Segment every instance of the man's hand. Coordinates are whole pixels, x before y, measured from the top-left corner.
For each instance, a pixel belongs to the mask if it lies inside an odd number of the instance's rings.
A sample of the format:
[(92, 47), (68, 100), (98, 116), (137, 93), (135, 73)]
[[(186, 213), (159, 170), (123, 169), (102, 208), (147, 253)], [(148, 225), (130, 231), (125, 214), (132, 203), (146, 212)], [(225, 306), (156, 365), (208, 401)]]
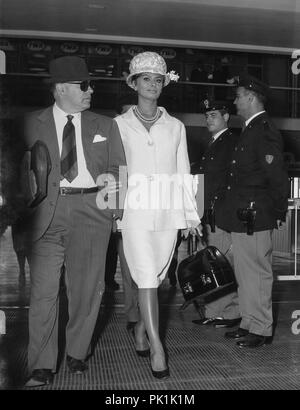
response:
[(286, 224), (287, 223), (281, 220), (277, 220), (276, 223), (277, 221), (277, 228), (278, 230), (282, 230), (285, 229)]
[(116, 207), (116, 194), (119, 190), (121, 186), (121, 183), (115, 179), (115, 177), (111, 174), (102, 174), (98, 176), (96, 183), (100, 188), (97, 194), (96, 201), (98, 207), (101, 211), (108, 208), (115, 209)]
[(105, 187), (100, 190), (104, 193), (104, 195), (110, 196), (118, 192), (121, 187), (121, 185), (120, 181), (116, 181), (115, 177), (111, 174), (102, 174), (100, 175), (99, 175), (96, 182), (99, 187)]
[(119, 219), (117, 219), (113, 218), (112, 227), (112, 231), (113, 233), (120, 232), (121, 232), (121, 229), (119, 229)]

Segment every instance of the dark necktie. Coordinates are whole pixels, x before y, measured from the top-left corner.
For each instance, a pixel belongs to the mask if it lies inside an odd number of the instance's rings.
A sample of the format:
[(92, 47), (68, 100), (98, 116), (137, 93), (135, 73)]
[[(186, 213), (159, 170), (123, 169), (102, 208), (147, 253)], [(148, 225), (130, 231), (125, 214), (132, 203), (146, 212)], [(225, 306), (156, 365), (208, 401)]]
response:
[(209, 141), (207, 147), (208, 149), (214, 142), (214, 137), (212, 136)]
[(63, 132), (63, 143), (61, 157), (61, 179), (66, 178), (71, 183), (78, 174), (78, 169), (76, 147), (75, 132), (75, 128), (72, 122), (73, 116), (71, 115), (67, 115), (68, 121), (65, 126)]

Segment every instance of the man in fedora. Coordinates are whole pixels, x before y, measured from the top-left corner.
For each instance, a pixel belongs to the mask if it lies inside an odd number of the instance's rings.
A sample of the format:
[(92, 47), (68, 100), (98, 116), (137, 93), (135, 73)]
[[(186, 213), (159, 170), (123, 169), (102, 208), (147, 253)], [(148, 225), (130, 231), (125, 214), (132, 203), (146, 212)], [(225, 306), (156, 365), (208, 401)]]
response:
[(39, 139), (47, 146), (51, 161), (51, 169), (48, 176), (46, 197), (31, 210), (27, 219), (27, 234), (30, 241), (29, 258), (31, 281), (31, 294), (29, 314), (29, 330), (28, 367), (31, 375), (26, 386), (33, 387), (51, 383), (57, 366), (58, 346), (58, 318), (59, 288), (62, 266), (65, 266), (65, 278), (68, 301), (68, 322), (66, 328), (66, 342), (67, 364), (71, 373), (82, 374), (87, 368), (86, 359), (91, 351), (91, 342), (104, 288), (105, 260), (113, 219), (122, 215), (122, 209), (99, 209), (98, 195), (102, 193), (98, 186), (103, 174), (111, 174), (117, 182), (119, 175), (119, 167), (125, 164), (125, 157), (118, 127), (114, 120), (88, 111), (93, 93), (93, 84), (84, 60), (76, 56), (59, 57), (50, 62), (48, 81), (51, 85), (55, 103), (48, 108), (31, 113), (24, 118), (24, 141), (29, 151)]

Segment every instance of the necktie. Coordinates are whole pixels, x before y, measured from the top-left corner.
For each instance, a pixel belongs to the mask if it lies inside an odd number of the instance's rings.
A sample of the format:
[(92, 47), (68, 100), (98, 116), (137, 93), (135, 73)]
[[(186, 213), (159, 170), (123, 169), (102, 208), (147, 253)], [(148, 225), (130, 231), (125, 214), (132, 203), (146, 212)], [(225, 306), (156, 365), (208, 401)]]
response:
[(214, 142), (214, 137), (212, 136), (208, 142), (207, 148), (209, 148)]
[(63, 133), (63, 143), (61, 157), (61, 175), (62, 179), (65, 178), (70, 182), (72, 182), (74, 178), (78, 175), (78, 169), (76, 147), (75, 132), (75, 128), (72, 122), (73, 116), (71, 115), (67, 115), (68, 120), (64, 128)]

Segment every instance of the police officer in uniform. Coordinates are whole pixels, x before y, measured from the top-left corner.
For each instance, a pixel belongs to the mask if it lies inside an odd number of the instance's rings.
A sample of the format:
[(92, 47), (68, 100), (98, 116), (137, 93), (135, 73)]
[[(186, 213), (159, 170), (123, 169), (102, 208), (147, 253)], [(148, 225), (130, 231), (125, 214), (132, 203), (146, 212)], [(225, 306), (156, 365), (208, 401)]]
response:
[[(229, 116), (228, 107), (222, 103), (206, 100), (204, 102), (204, 111), (208, 130), (211, 134), (211, 138), (201, 160), (194, 169), (195, 173), (204, 173), (204, 216), (201, 221), (204, 226), (205, 242), (209, 245), (215, 246), (224, 254), (229, 255), (231, 244), (230, 234), (218, 228), (218, 221), (215, 216), (215, 205), (217, 201), (222, 201), (223, 193), (227, 186), (226, 177), (233, 149), (237, 142), (237, 136), (228, 127)], [(238, 299), (237, 292), (233, 292), (205, 305), (205, 313), (203, 319), (193, 321), (195, 324), (208, 325), (212, 324), (216, 327), (231, 327), (240, 323)]]
[(226, 338), (237, 340), (237, 345), (242, 348), (255, 348), (263, 345), (271, 340), (273, 328), (272, 307), (272, 286), (273, 282), (272, 261), (272, 231), (284, 222), (288, 204), (289, 182), (283, 158), (283, 143), (281, 135), (268, 116), (264, 107), (269, 91), (268, 86), (252, 76), (246, 75), (240, 79), (237, 89), (235, 101), (237, 112), (245, 121), (245, 126), (234, 149), (228, 176), (229, 180), (225, 196), (222, 201), (216, 203), (216, 210), (218, 225), (221, 229), (231, 233), (235, 275), (238, 283), (239, 305), (242, 319), (239, 329), (225, 333)]

